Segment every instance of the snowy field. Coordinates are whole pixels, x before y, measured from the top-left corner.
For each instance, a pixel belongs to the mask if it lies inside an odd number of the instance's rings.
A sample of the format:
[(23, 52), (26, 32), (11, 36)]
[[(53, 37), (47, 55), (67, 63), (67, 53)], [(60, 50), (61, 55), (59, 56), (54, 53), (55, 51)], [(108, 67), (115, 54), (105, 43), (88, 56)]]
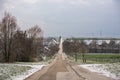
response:
[(87, 69), (93, 72), (97, 72), (108, 77), (111, 77), (116, 80), (120, 80), (120, 63), (111, 63), (107, 64), (85, 64), (79, 65), (79, 66)]
[(1, 62), (0, 67), (0, 80), (22, 80), (31, 75), (35, 72), (42, 69), (43, 65), (44, 66), (46, 65), (38, 64), (39, 63), (34, 64), (30, 63), (32, 64), (22, 64), (24, 63), (20, 64), (2, 64)]

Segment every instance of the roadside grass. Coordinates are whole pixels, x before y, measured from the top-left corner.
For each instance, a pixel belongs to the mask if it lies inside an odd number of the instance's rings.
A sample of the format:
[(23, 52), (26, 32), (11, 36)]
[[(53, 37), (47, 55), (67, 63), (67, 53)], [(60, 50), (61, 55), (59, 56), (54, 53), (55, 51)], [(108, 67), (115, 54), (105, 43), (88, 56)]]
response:
[(28, 70), (29, 70), (33, 67), (27, 66), (22, 66), (18, 65), (20, 66), (13, 64), (0, 64), (0, 80), (12, 80), (13, 75), (14, 76), (17, 76), (22, 74)]
[(83, 62), (82, 58), (78, 58), (76, 62), (75, 59), (73, 56), (67, 56), (67, 58), (69, 61), (77, 64), (105, 64), (107, 62), (98, 62), (90, 60), (86, 60), (86, 63), (83, 63)]
[[(87, 60), (95, 61), (96, 62), (109, 63), (120, 62), (120, 54), (111, 54), (105, 53), (107, 54), (101, 53), (103, 54), (97, 53), (95, 54), (86, 54), (85, 56)], [(82, 57), (81, 58), (82, 60)]]
[[(120, 62), (120, 54), (115, 54), (101, 53), (85, 53), (86, 63), (89, 64), (95, 64), (93, 63), (98, 64), (112, 63)], [(82, 60), (82, 54), (77, 54), (77, 62), (75, 63), (83, 63)], [(75, 61), (75, 56), (74, 55), (70, 56), (68, 54), (68, 57), (70, 60)]]

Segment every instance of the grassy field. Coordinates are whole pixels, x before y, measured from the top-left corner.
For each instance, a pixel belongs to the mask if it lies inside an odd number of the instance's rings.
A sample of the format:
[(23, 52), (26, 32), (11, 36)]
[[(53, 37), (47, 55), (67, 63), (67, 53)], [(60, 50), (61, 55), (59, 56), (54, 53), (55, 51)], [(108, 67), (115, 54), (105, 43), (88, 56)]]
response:
[(12, 64), (0, 64), (0, 80), (12, 80), (12, 76), (15, 76), (20, 75), (27, 71), (28, 70), (32, 69), (31, 68), (30, 66), (20, 66)]
[[(24, 78), (24, 75), (27, 75), (33, 73), (31, 72), (34, 71), (33, 72), (40, 68), (42, 65), (48, 65), (48, 64), (53, 62), (51, 61), (54, 61), (56, 57), (56, 55), (50, 57), (46, 57), (46, 60), (44, 60), (40, 62), (22, 62), (8, 63), (0, 63), (0, 80), (17, 80), (16, 77), (16, 76), (20, 78), (21, 75), (23, 75), (22, 78)], [(19, 80), (23, 80), (24, 79), (19, 79)], [(29, 70), (31, 70), (33, 71), (30, 71), (29, 73)]]
[[(120, 54), (110, 54), (106, 53), (108, 54), (100, 53), (87, 53), (85, 54), (86, 62), (89, 63), (113, 63), (120, 62)], [(77, 60), (78, 62), (82, 62), (82, 54), (77, 54)], [(69, 56), (69, 58), (74, 60), (75, 58), (75, 56), (73, 55), (71, 56)]]

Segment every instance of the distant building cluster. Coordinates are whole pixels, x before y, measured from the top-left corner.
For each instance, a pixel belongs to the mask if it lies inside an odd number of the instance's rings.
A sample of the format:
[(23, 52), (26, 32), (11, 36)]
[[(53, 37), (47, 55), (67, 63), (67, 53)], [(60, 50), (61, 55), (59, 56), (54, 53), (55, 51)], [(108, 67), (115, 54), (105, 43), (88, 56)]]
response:
[(50, 56), (50, 55), (54, 55), (56, 52), (57, 54), (59, 42), (57, 38), (49, 37), (48, 38), (44, 38), (43, 43), (44, 48), (43, 49), (43, 55)]

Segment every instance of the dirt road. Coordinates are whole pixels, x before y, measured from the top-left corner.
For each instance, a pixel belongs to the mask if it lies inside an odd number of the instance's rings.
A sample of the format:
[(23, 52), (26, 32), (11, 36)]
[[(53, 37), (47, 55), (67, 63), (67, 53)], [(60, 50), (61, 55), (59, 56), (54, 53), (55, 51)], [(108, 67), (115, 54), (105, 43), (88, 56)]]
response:
[(39, 71), (27, 78), (24, 80), (114, 80), (112, 79), (107, 77), (99, 74), (97, 73), (91, 72), (83, 68), (81, 68), (76, 65), (71, 65), (71, 63), (67, 61), (64, 60), (64, 57), (62, 51), (62, 39), (59, 46), (60, 49), (58, 53), (56, 61), (47, 66), (41, 70)]
[(65, 66), (65, 65), (62, 60), (62, 55), (60, 54), (59, 53), (58, 58), (54, 64), (48, 69), (47, 73), (46, 73), (38, 79), (41, 80), (56, 80), (57, 72), (67, 72), (68, 71), (66, 67)]
[(62, 40), (60, 40), (59, 51), (58, 52), (57, 59), (52, 66), (48, 69), (46, 73), (39, 78), (39, 80), (56, 80), (57, 74), (59, 72), (68, 72), (68, 71), (62, 58)]

